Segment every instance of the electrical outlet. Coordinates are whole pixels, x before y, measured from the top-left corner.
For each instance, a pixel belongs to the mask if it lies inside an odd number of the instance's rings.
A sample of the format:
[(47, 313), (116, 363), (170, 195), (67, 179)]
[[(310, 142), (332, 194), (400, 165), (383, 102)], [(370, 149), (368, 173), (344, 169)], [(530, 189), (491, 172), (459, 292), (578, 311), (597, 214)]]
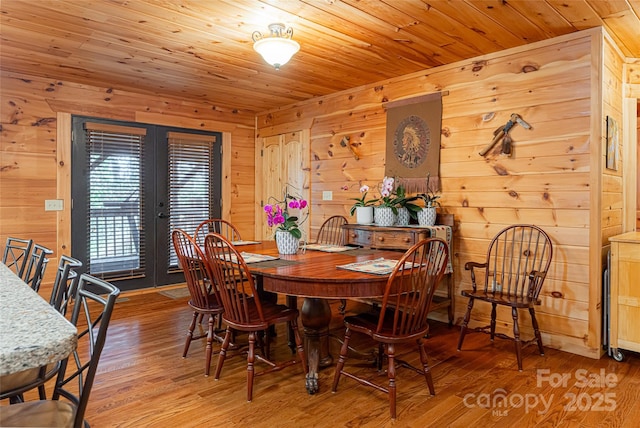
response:
[(322, 196), (322, 200), (332, 200), (332, 191), (323, 191)]
[(54, 199), (52, 200), (45, 200), (45, 211), (62, 211), (63, 209), (63, 200), (58, 199)]

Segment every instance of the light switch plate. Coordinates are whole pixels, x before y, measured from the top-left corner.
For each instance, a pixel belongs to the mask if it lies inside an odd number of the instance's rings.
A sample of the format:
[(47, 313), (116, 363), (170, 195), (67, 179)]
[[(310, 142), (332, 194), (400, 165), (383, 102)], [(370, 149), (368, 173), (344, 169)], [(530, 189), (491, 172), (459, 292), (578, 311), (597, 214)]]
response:
[(63, 209), (63, 200), (58, 199), (54, 199), (52, 200), (45, 200), (45, 211), (62, 211)]
[(322, 194), (322, 200), (332, 200), (332, 191), (323, 191)]

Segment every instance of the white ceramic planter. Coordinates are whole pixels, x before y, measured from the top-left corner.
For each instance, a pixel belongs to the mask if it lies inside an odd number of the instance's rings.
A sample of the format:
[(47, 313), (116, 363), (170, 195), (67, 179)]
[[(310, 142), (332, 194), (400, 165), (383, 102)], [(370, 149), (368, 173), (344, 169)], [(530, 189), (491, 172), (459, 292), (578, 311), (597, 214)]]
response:
[(368, 224), (372, 224), (374, 220), (374, 208), (371, 206), (366, 206), (364, 207), (356, 207), (356, 223), (365, 225)]
[(401, 226), (406, 226), (409, 224), (410, 218), (409, 210), (405, 207), (400, 207), (399, 209), (398, 207), (398, 212), (396, 220), (396, 225)]
[(278, 230), (275, 234), (275, 239), (279, 254), (285, 255), (296, 254), (298, 250), (299, 246), (299, 239), (295, 237), (290, 233), (286, 231)]
[(424, 226), (433, 226), (436, 221), (436, 207), (428, 207), (423, 209), (417, 213), (418, 221), (419, 225)]
[(392, 207), (375, 207), (374, 212), (374, 221), (376, 225), (381, 226), (386, 226), (386, 227), (395, 225), (396, 220), (396, 216), (393, 212)]

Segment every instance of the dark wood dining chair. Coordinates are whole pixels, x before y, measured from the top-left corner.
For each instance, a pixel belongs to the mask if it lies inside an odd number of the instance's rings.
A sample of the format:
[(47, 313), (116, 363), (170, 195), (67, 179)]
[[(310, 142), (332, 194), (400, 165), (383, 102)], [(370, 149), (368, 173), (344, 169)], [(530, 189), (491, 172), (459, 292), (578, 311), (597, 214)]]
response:
[[(211, 233), (205, 237), (205, 252), (207, 260), (224, 307), (222, 316), (227, 328), (221, 348), (214, 378), (219, 379), (234, 331), (247, 332), (249, 345), (247, 357), (247, 400), (252, 402), (254, 377), (283, 368), (301, 362), (305, 375), (308, 370), (303, 344), (298, 327), (299, 310), (261, 299), (256, 290), (255, 283), (243, 258), (229, 240), (217, 233)], [(287, 323), (294, 336), (299, 359), (276, 363), (270, 359), (270, 341), (268, 337), (264, 339), (264, 348), (261, 354), (256, 352), (256, 343), (260, 334), (270, 335), (269, 329), (279, 323)], [(269, 368), (257, 373), (254, 368), (256, 360), (267, 364)]]
[(90, 395), (97, 371), (98, 364), (106, 339), (107, 332), (116, 300), (120, 292), (118, 288), (111, 284), (86, 274), (82, 274), (79, 279), (70, 321), (79, 328), (77, 348), (67, 359), (63, 360), (57, 376), (51, 400), (39, 400), (13, 404), (8, 406), (0, 406), (0, 426), (72, 427), (77, 428), (88, 425), (84, 418)]
[[(496, 336), (514, 341), (519, 371), (522, 371), (522, 346), (536, 341), (540, 355), (545, 355), (538, 323), (535, 316), (534, 306), (541, 303), (538, 297), (550, 266), (553, 251), (551, 240), (542, 229), (534, 225), (521, 224), (507, 227), (501, 230), (490, 242), (485, 262), (466, 262), (465, 269), (470, 271), (472, 289), (461, 291), (462, 295), (470, 298), (461, 328), (457, 349), (461, 350), (465, 336), (469, 331), (488, 333), (492, 342)], [(472, 309), (476, 300), (490, 303), (492, 307), (490, 325), (469, 330), (468, 326)], [(496, 333), (496, 309), (498, 305), (510, 308), (513, 322), (513, 337), (500, 333)], [(518, 317), (519, 309), (528, 309), (531, 317), (535, 338), (524, 342), (520, 336)], [(477, 270), (483, 270), (479, 276)]]
[(45, 247), (34, 243), (27, 267), (24, 272), (23, 279), (34, 291), (38, 292), (46, 270), (49, 260), (48, 256), (53, 255), (53, 251)]
[[(334, 377), (332, 392), (336, 392), (341, 375), (357, 381), (361, 384), (372, 387), (388, 394), (391, 418), (396, 419), (396, 344), (416, 342), (422, 368), (416, 368), (403, 361), (400, 366), (409, 368), (424, 376), (431, 395), (436, 395), (427, 355), (425, 337), (429, 333), (428, 315), (433, 295), (446, 269), (448, 257), (448, 250), (446, 242), (439, 238), (427, 238), (417, 243), (404, 253), (389, 277), (380, 307), (375, 311), (369, 311), (357, 315), (344, 317), (345, 333)], [(388, 387), (377, 384), (359, 371), (348, 372), (345, 367), (350, 340), (353, 332), (364, 334), (378, 343), (380, 350), (388, 359), (387, 375), (389, 380)]]
[[(316, 238), (315, 243), (319, 244), (336, 245), (345, 245), (346, 241), (345, 232), (342, 226), (348, 223), (348, 220), (343, 216), (339, 215), (335, 215), (324, 221), (319, 230)], [(344, 315), (347, 303), (346, 299), (340, 299), (340, 305), (337, 307), (340, 314)]]
[(344, 245), (346, 241), (345, 237), (345, 233), (342, 227), (343, 225), (348, 223), (348, 220), (343, 216), (339, 215), (335, 215), (324, 221), (318, 232), (315, 243), (333, 245)]
[(213, 218), (204, 221), (197, 226), (194, 233), (194, 240), (202, 247), (204, 247), (204, 239), (207, 234), (213, 232), (222, 235), (230, 241), (241, 241), (241, 235), (237, 228), (230, 222), (222, 219)]
[[(61, 362), (58, 361), (39, 368), (31, 369), (8, 375), (3, 376), (0, 385), (0, 399), (9, 398), (11, 403), (24, 402), (23, 393), (37, 387), (39, 392), (39, 396), (41, 400), (46, 399), (46, 393), (44, 385), (48, 380), (53, 378), (59, 369)], [(63, 255), (60, 259), (49, 303), (64, 316), (66, 314), (68, 303), (75, 294), (76, 290), (78, 274), (73, 270), (82, 267), (82, 262), (76, 259)]]
[[(190, 296), (188, 304), (193, 310), (193, 317), (189, 326), (182, 357), (186, 358), (191, 342), (195, 339), (207, 338), (205, 352), (205, 376), (208, 377), (210, 373), (211, 358), (213, 353), (213, 340), (223, 341), (215, 332), (216, 320), (221, 317), (224, 310), (216, 287), (212, 287), (211, 275), (206, 264), (204, 255), (201, 248), (191, 236), (181, 229), (175, 229), (172, 234), (173, 243), (178, 259), (179, 265), (183, 270)], [(208, 319), (208, 327), (205, 333), (194, 336), (194, 332), (199, 315)]]
[(33, 245), (33, 240), (30, 240), (12, 237), (8, 236), (3, 254), (2, 262), (12, 270), (15, 274), (21, 278), (23, 277), (24, 271), (29, 261), (29, 257), (31, 253), (31, 249)]

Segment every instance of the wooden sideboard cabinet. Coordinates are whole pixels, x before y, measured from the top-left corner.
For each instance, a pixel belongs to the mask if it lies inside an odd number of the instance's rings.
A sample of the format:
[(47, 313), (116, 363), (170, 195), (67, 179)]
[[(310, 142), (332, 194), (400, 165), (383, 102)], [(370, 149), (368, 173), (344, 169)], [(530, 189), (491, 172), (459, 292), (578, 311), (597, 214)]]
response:
[(610, 348), (612, 348), (614, 360), (622, 361), (623, 355), (619, 348), (633, 351), (640, 352), (640, 302), (640, 232), (630, 232), (609, 238), (611, 243), (610, 288)]
[[(368, 225), (346, 224), (343, 228), (347, 245), (355, 245), (367, 248), (387, 249), (406, 250), (421, 240), (432, 236), (431, 230), (423, 227), (384, 227)], [(436, 290), (432, 301), (431, 310), (442, 308), (447, 308), (449, 325), (453, 325), (454, 317), (454, 292), (453, 273), (448, 271), (445, 275), (446, 290)], [(451, 230), (451, 238), (449, 242), (449, 260), (452, 267), (452, 236), (454, 228), (454, 219), (452, 214), (439, 214), (436, 221), (437, 225), (449, 226)]]

